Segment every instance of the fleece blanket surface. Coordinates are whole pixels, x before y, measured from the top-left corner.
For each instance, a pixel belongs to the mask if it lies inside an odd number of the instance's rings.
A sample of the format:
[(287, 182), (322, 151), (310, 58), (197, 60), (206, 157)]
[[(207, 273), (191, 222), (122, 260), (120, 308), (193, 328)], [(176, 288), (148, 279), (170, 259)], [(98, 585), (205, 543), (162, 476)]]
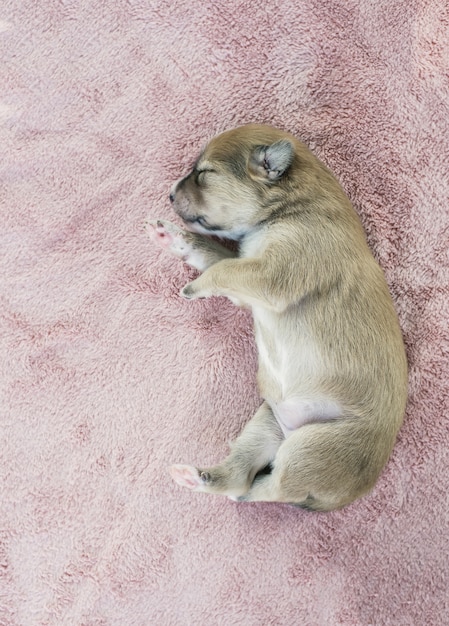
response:
[[(448, 308), (449, 264), (449, 12), (446, 0), (277, 0), (262, 4), (247, 0), (131, 0), (127, 1), (5, 0), (0, 8), (0, 182), (0, 383), (0, 626), (387, 626), (441, 626), (449, 623), (449, 435), (447, 383), (449, 376)], [(316, 514), (279, 504), (243, 504), (182, 489), (172, 482), (166, 468), (172, 463), (210, 464), (219, 461), (260, 402), (255, 380), (256, 358), (250, 314), (222, 298), (187, 302), (177, 294), (196, 273), (152, 244), (143, 230), (146, 217), (173, 219), (167, 195), (174, 180), (185, 173), (206, 141), (217, 133), (247, 122), (269, 123), (295, 133), (335, 172), (362, 219), (370, 246), (384, 270), (398, 312), (409, 360), (409, 399), (406, 417), (392, 456), (373, 492), (339, 512)]]

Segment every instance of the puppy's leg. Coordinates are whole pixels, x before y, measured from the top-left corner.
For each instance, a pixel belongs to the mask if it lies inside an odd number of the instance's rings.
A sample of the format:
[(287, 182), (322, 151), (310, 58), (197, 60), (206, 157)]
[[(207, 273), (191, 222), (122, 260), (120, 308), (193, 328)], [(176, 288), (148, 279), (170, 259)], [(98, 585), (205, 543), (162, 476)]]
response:
[(209, 268), (199, 277), (185, 286), (180, 294), (187, 299), (193, 299), (214, 296), (223, 296), (240, 301), (250, 306), (261, 305), (274, 311), (281, 312), (292, 302), (292, 298), (300, 298), (303, 294), (302, 290), (307, 286), (300, 284), (300, 278), (295, 276), (294, 279), (298, 284), (289, 285), (287, 289), (279, 279), (280, 274), (290, 276), (291, 272), (273, 271), (272, 267), (260, 259), (250, 258), (239, 258), (235, 259), (225, 259)]
[[(302, 480), (301, 472), (297, 476), (298, 482), (295, 486), (293, 494), (288, 493), (285, 487), (289, 479), (289, 469), (288, 456), (286, 453), (286, 448), (291, 449), (291, 436), (289, 441), (285, 441), (282, 447), (283, 454), (279, 452), (272, 463), (272, 472), (269, 474), (257, 476), (251, 485), (250, 489), (244, 494), (238, 498), (239, 501), (252, 502), (262, 501), (268, 502), (298, 503), (306, 500), (310, 496), (305, 485), (301, 484)], [(296, 455), (299, 451), (292, 450)]]
[(272, 465), (272, 472), (268, 475), (257, 476), (248, 492), (238, 499), (242, 501), (268, 501), (295, 504), (306, 509), (326, 511), (342, 507), (365, 493), (371, 489), (377, 476), (376, 459), (370, 458), (373, 453), (367, 445), (371, 435), (369, 430), (360, 422), (360, 418), (309, 424), (301, 427), (286, 439), (279, 448)]
[(254, 416), (248, 423), (236, 441), (232, 444), (230, 454), (222, 463), (213, 467), (201, 469), (184, 465), (173, 465), (170, 471), (173, 478), (177, 483), (193, 490), (226, 495), (234, 499), (246, 493), (256, 474), (273, 460), (279, 447), (283, 440), (283, 434), (268, 404), (264, 402)]
[(183, 230), (173, 223), (163, 220), (156, 220), (146, 222), (146, 229), (148, 234), (156, 243), (184, 261), (186, 263), (202, 272), (212, 265), (224, 259), (229, 259), (237, 255), (223, 246), (208, 238), (202, 235)]

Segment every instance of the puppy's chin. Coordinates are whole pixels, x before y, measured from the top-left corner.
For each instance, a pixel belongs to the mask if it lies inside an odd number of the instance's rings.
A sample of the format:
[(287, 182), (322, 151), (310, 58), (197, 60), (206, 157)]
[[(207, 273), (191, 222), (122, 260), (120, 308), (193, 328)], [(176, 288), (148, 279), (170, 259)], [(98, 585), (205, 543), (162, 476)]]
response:
[(224, 225), (209, 223), (209, 219), (207, 215), (204, 216), (192, 214), (191, 209), (188, 211), (182, 209), (178, 206), (174, 205), (175, 212), (183, 221), (187, 230), (202, 235), (218, 237), (224, 239), (239, 240), (247, 234), (250, 229), (249, 225), (240, 225), (228, 227)]
[(186, 229), (192, 232), (208, 236), (213, 236), (218, 237), (224, 239), (235, 240), (235, 241), (239, 240), (247, 234), (249, 228), (243, 227), (228, 230), (218, 226), (214, 226), (206, 227), (197, 222), (185, 221)]

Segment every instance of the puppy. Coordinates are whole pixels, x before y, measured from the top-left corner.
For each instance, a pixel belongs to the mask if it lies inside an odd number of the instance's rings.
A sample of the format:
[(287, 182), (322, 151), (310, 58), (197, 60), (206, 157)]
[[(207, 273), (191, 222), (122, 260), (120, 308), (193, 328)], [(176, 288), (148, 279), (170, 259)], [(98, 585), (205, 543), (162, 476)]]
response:
[[(327, 168), (299, 140), (282, 131), (262, 125), (247, 125), (216, 136), (199, 156), (191, 172), (175, 184), (169, 196), (176, 214), (183, 220), (186, 230), (162, 219), (146, 224), (152, 239), (203, 274), (183, 288), (180, 295), (189, 300), (221, 295), (252, 310), (258, 355), (258, 383), (263, 403), (235, 441), (225, 461), (213, 467), (199, 469), (189, 465), (173, 465), (170, 473), (177, 483), (193, 490), (225, 495), (238, 501), (272, 501), (295, 504), (308, 509), (324, 511), (340, 508), (367, 493), (374, 485), (391, 452), (404, 415), (407, 390), (407, 363), (399, 325), (382, 271), (369, 250), (360, 221), (341, 187)], [(238, 240), (238, 253), (234, 253), (209, 237)]]

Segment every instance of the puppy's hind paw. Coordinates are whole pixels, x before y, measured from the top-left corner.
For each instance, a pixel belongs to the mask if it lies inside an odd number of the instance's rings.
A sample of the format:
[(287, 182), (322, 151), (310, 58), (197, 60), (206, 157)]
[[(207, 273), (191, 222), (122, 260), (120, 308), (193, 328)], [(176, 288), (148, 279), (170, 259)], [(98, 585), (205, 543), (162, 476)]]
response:
[(187, 465), (176, 465), (172, 465), (169, 469), (171, 476), (176, 483), (181, 486), (196, 491), (201, 491), (210, 479), (208, 472), (199, 472), (195, 467)]

